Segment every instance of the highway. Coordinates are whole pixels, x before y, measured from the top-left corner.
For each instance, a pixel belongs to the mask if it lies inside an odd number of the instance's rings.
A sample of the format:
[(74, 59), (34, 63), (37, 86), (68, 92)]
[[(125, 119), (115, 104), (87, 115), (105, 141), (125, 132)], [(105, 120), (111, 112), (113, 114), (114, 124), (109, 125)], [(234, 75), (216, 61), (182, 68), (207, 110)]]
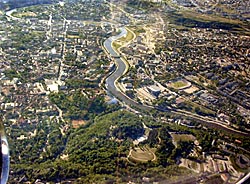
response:
[(107, 52), (111, 58), (115, 61), (116, 65), (116, 70), (108, 77), (107, 77), (105, 86), (108, 91), (118, 99), (123, 102), (127, 105), (131, 107), (135, 107), (142, 110), (147, 111), (153, 110), (153, 109), (157, 110), (161, 112), (170, 113), (180, 116), (187, 117), (197, 120), (201, 123), (214, 128), (224, 130), (231, 134), (241, 135), (245, 136), (249, 136), (250, 134), (248, 133), (239, 131), (224, 125), (224, 122), (208, 117), (201, 116), (190, 112), (177, 109), (173, 108), (165, 110), (151, 106), (147, 106), (139, 103), (133, 100), (120, 91), (116, 85), (116, 84), (120, 77), (124, 75), (126, 71), (126, 65), (125, 61), (121, 58), (119, 54), (112, 46), (112, 42), (126, 35), (127, 34), (127, 30), (124, 27), (120, 28), (121, 32), (118, 36), (113, 36), (104, 41), (104, 47)]

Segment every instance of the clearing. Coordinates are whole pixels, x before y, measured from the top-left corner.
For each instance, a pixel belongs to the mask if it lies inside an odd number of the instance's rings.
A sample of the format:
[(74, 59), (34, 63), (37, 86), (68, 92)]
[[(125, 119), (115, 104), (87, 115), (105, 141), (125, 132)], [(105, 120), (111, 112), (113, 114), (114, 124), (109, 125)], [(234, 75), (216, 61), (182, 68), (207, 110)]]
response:
[(131, 149), (128, 157), (129, 159), (130, 157), (131, 161), (133, 161), (146, 162), (152, 160), (150, 161), (155, 161), (156, 159), (155, 153), (156, 149), (155, 148), (151, 148), (144, 146), (146, 147), (138, 148)]

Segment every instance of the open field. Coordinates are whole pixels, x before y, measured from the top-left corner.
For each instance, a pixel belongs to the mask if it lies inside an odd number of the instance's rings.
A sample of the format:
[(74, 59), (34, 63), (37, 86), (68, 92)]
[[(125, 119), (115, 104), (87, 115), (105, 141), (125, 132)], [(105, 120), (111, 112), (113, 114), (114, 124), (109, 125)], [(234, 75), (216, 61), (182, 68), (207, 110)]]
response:
[(119, 39), (117, 40), (123, 42), (128, 42), (132, 40), (134, 37), (133, 33), (128, 29), (127, 28), (127, 33), (126, 37), (123, 37)]
[(174, 83), (171, 85), (175, 88), (181, 88), (187, 85), (186, 84), (186, 83), (182, 81), (178, 81)]
[(137, 148), (130, 150), (129, 158), (130, 158), (135, 161), (144, 162), (151, 161), (149, 160), (153, 161), (156, 160), (156, 157), (154, 153), (155, 153), (156, 149), (148, 148), (149, 147), (144, 147), (142, 148)]
[(112, 43), (113, 47), (117, 50), (124, 45), (134, 39), (134, 34), (128, 29), (127, 28), (127, 32), (126, 36), (125, 36), (121, 38), (120, 38)]
[(67, 35), (67, 38), (72, 39), (76, 39), (80, 37), (77, 35)]
[[(177, 25), (184, 27), (205, 27), (218, 28), (235, 31), (236, 32), (249, 35), (249, 25), (242, 21), (241, 20), (233, 19), (214, 14), (201, 14), (191, 9), (185, 9), (183, 10), (179, 9), (179, 11), (175, 13), (170, 16), (165, 16), (168, 17), (168, 21), (172, 24)], [(221, 8), (227, 12), (232, 13), (231, 10), (224, 6), (220, 6), (220, 9)]]
[(195, 86), (191, 86), (191, 87), (184, 90), (184, 92), (189, 93), (187, 94), (191, 94), (199, 90), (200, 89)]
[(29, 12), (22, 12), (18, 13), (20, 12), (16, 13), (13, 13), (13, 16), (16, 17), (20, 18), (25, 17), (35, 17), (38, 15), (36, 13), (28, 11)]
[(227, 23), (234, 24), (238, 25), (236, 24), (240, 24), (243, 23), (239, 20), (230, 19), (217, 15), (215, 15), (211, 14), (213, 15), (202, 14), (202, 15), (198, 13), (193, 11), (189, 11), (185, 10), (186, 11), (181, 11), (181, 15), (182, 13), (183, 17), (188, 18), (192, 18), (192, 19), (201, 21), (206, 22), (213, 21)]
[(171, 137), (173, 138), (173, 142), (176, 146), (181, 140), (181, 142), (186, 141), (195, 141), (196, 139), (193, 135), (189, 134), (179, 134), (171, 133)]
[(116, 42), (118, 41), (114, 42), (113, 41), (112, 45), (116, 51), (117, 50), (122, 46), (120, 43), (121, 42)]
[(183, 80), (178, 80), (174, 82), (171, 82), (169, 85), (169, 87), (171, 87), (175, 89), (183, 89), (189, 87), (190, 87), (191, 84), (187, 81)]
[(72, 124), (73, 128), (78, 128), (82, 125), (85, 125), (87, 123), (85, 121), (81, 120), (72, 120)]
[(179, 166), (187, 168), (193, 171), (193, 172), (200, 173), (202, 170), (202, 164), (186, 159), (181, 158), (183, 159), (181, 159), (181, 164)]
[(192, 105), (193, 110), (196, 111), (198, 111), (195, 109), (199, 109), (200, 113), (203, 113), (209, 115), (213, 115), (213, 117), (216, 113), (216, 112), (206, 107), (200, 105), (194, 102), (190, 101), (189, 101), (186, 103), (190, 105), (191, 107)]

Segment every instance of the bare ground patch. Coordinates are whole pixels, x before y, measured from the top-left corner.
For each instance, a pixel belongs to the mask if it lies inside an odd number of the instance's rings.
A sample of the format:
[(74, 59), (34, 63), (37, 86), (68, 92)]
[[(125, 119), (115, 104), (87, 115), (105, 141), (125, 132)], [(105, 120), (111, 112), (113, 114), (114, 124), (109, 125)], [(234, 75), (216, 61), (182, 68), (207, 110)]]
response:
[(86, 122), (82, 120), (72, 120), (72, 124), (73, 128), (79, 128), (81, 126), (86, 124)]

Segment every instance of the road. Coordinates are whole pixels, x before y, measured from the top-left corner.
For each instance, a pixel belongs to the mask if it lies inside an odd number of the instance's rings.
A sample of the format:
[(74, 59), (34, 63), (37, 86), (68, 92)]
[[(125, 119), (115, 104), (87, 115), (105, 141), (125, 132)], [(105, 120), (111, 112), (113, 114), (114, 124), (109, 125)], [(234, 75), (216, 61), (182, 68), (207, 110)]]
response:
[(111, 58), (115, 61), (116, 65), (116, 69), (106, 80), (106, 89), (113, 95), (118, 99), (123, 102), (127, 105), (131, 107), (135, 107), (138, 109), (144, 110), (145, 111), (149, 111), (154, 109), (162, 112), (166, 112), (174, 114), (179, 116), (188, 117), (197, 120), (202, 123), (210, 127), (211, 127), (227, 131), (229, 133), (244, 136), (249, 136), (250, 134), (248, 133), (239, 131), (229, 127), (223, 124), (224, 122), (208, 117), (201, 116), (190, 112), (172, 108), (168, 108), (167, 110), (163, 110), (152, 106), (147, 106), (139, 103), (133, 100), (120, 91), (116, 84), (120, 77), (124, 75), (126, 71), (126, 65), (125, 61), (121, 58), (119, 53), (112, 47), (112, 42), (126, 35), (127, 34), (127, 30), (123, 27), (124, 28), (119, 28), (121, 29), (121, 33), (119, 35), (108, 38), (104, 43), (104, 47), (107, 52)]
[(58, 74), (58, 78), (57, 80), (58, 84), (61, 84), (62, 80), (61, 82), (61, 78), (63, 74), (63, 69), (65, 58), (65, 53), (64, 55), (66, 44), (65, 39), (66, 41), (67, 32), (68, 28), (68, 24), (71, 22), (69, 21), (64, 18), (63, 29), (63, 40), (61, 46), (61, 59), (58, 61), (60, 61), (59, 65)]

